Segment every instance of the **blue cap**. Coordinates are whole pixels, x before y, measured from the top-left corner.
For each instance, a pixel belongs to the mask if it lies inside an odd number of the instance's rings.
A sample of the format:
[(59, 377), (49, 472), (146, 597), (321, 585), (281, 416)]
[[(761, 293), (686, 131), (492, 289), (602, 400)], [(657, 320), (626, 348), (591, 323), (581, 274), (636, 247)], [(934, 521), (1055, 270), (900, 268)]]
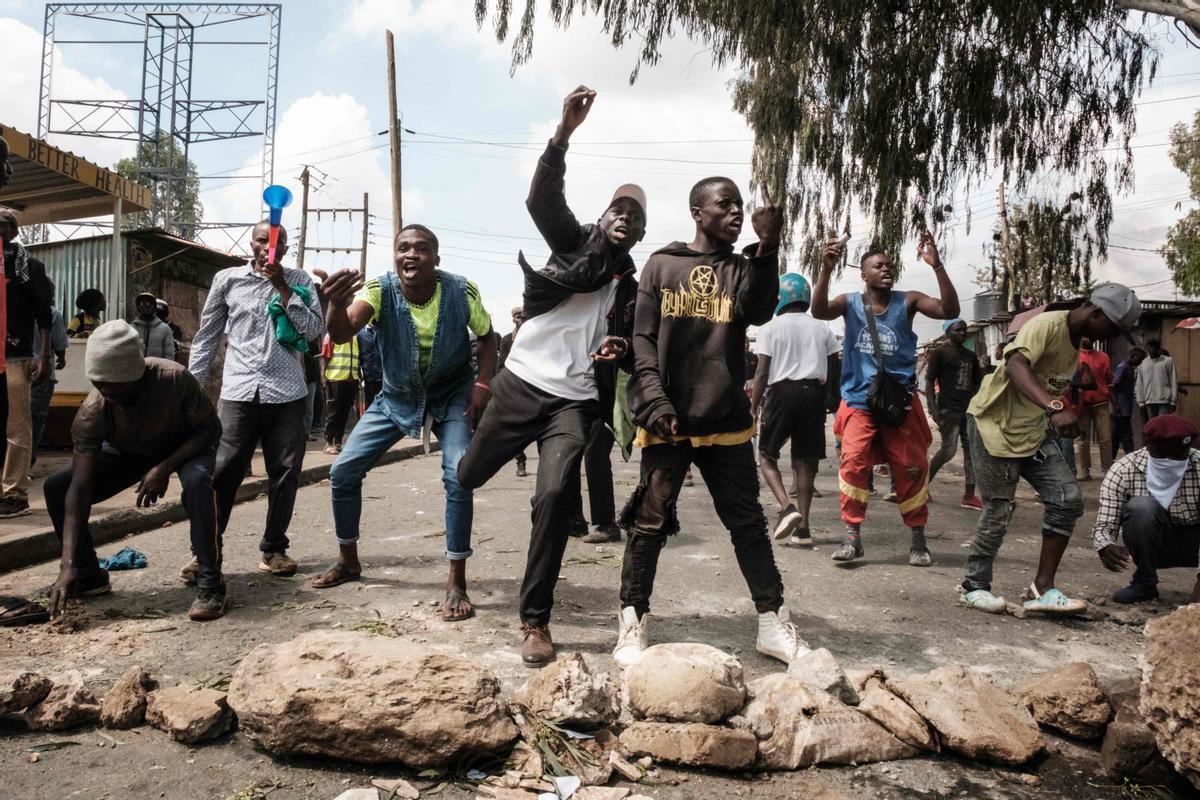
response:
[(777, 316), (785, 306), (799, 302), (811, 305), (811, 289), (807, 281), (802, 275), (795, 273), (787, 273), (779, 277), (780, 286), (778, 296), (779, 300), (774, 312)]
[(949, 331), (952, 327), (960, 323), (966, 325), (966, 322), (960, 318), (956, 318), (958, 319), (948, 320), (943, 323), (943, 329), (944, 333)]

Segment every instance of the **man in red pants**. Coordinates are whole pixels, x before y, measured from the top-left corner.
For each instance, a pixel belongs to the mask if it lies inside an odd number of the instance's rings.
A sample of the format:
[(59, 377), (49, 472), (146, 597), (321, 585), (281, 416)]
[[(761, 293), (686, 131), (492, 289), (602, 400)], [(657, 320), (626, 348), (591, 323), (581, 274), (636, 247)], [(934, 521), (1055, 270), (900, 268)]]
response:
[[(859, 261), (865, 292), (829, 298), (829, 280), (842, 255), (845, 245), (837, 241), (826, 244), (812, 302), (812, 315), (821, 321), (845, 317), (845, 329), (841, 386), (842, 402), (835, 421), (835, 432), (842, 440), (840, 478), (842, 518), (846, 526), (846, 540), (832, 558), (845, 563), (863, 557), (861, 526), (865, 520), (871, 470), (875, 463), (888, 463), (894, 478), (898, 505), (905, 525), (912, 530), (909, 563), (914, 566), (929, 566), (933, 563), (925, 542), (928, 494), (928, 448), (933, 439), (915, 388), (916, 336), (911, 325), (917, 312), (938, 320), (957, 318), (960, 303), (929, 231), (922, 233), (917, 255), (933, 269), (938, 281), (940, 299), (915, 291), (893, 291), (895, 267), (889, 255), (876, 245), (868, 248)], [(890, 426), (869, 409), (868, 395), (880, 369), (908, 391), (910, 408), (899, 425)], [(868, 302), (873, 326), (867, 316)]]

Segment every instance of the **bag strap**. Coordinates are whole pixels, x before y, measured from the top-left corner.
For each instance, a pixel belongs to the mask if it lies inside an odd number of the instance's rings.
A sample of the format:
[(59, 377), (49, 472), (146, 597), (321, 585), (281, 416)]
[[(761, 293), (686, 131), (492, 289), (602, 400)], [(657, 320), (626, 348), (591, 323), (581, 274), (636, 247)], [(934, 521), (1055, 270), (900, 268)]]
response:
[(878, 371), (886, 371), (877, 330), (876, 322), (872, 304), (868, 294), (865, 291), (862, 296), (863, 304), (863, 309), (869, 331), (871, 336), (876, 363)]

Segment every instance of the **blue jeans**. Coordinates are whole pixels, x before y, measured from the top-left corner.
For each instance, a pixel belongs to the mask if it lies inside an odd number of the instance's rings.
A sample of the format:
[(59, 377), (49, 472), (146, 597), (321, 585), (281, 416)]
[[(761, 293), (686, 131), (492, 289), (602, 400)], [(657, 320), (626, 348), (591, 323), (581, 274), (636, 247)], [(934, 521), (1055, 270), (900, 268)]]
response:
[[(341, 546), (358, 542), (362, 507), (362, 483), (366, 474), (391, 447), (405, 435), (380, 409), (382, 398), (377, 398), (351, 432), (331, 470), (330, 477), (333, 513), (337, 540)], [(473, 521), (473, 493), (461, 485), (458, 478), (458, 466), (470, 443), (471, 433), (469, 422), (465, 416), (466, 398), (464, 393), (450, 404), (444, 421), (434, 423), (433, 428), (441, 449), (443, 480), (446, 493), (445, 513), (446, 555), (449, 560), (462, 560), (471, 556), (471, 532)]]
[(1020, 479), (1024, 479), (1042, 496), (1044, 507), (1042, 535), (1071, 536), (1076, 523), (1083, 513), (1083, 500), (1073, 468), (1066, 463), (1065, 454), (1072, 451), (1070, 446), (1061, 447), (1058, 438), (1049, 433), (1038, 450), (1032, 455), (1022, 458), (1006, 458), (991, 456), (983, 443), (974, 417), (968, 416), (967, 423), (976, 480), (983, 507), (968, 552), (967, 573), (961, 585), (967, 591), (991, 588), (993, 563), (1006, 533), (1015, 507), (1015, 490)]

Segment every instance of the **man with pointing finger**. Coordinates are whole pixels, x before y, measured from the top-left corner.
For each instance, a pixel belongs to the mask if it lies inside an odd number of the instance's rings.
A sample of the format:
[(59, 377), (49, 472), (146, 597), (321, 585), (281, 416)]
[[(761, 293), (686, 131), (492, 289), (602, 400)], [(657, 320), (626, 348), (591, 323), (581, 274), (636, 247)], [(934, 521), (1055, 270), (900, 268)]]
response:
[(526, 207), (553, 254), (545, 267), (536, 271), (520, 256), (524, 280), (522, 326), (507, 356), (504, 368), (492, 383), (493, 398), (459, 467), (459, 479), (469, 489), (479, 488), (532, 442), (538, 442), (539, 458), (527, 565), (521, 588), (522, 660), (533, 668), (554, 660), (555, 650), (549, 627), (555, 588), (568, 538), (574, 491), (588, 433), (603, 408), (612, 408), (615, 393), (615, 370), (597, 370), (595, 364), (619, 361), (629, 352), (628, 336), (636, 293), (635, 268), (629, 252), (644, 236), (646, 222), (645, 193), (632, 183), (618, 188), (596, 224), (580, 224), (566, 202), (564, 192), (565, 158), (571, 134), (587, 118), (596, 93), (582, 85), (565, 98), (561, 122), (536, 167)]

